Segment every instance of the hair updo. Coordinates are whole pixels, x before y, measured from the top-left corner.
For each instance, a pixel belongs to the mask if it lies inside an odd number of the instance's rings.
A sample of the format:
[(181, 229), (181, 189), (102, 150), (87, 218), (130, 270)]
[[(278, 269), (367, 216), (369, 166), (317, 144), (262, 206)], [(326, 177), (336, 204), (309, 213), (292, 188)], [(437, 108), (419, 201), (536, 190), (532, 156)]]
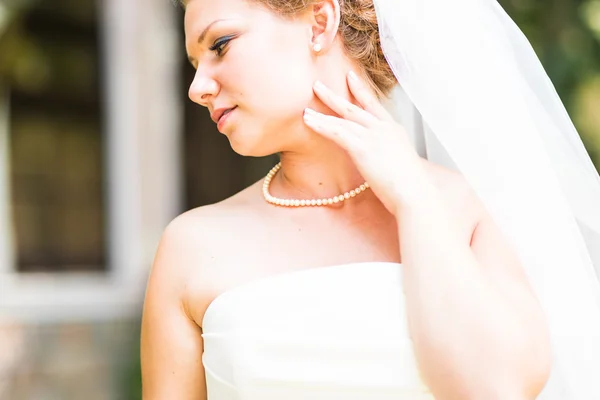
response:
[[(383, 53), (380, 43), (379, 29), (373, 0), (338, 0), (340, 5), (340, 20), (339, 33), (342, 39), (345, 51), (348, 57), (358, 62), (370, 84), (376, 91), (379, 96), (387, 96), (395, 85), (397, 81)], [(304, 11), (319, 0), (250, 0), (263, 5), (271, 11), (284, 17), (291, 17)], [(182, 3), (186, 3), (190, 0), (182, 0)]]

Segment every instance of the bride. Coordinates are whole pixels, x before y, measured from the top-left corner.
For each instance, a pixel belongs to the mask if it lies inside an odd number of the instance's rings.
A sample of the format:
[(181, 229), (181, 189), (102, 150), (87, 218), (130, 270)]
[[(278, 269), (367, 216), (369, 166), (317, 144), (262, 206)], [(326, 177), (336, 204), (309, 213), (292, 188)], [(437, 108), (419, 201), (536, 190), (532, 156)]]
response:
[(280, 161), (264, 179), (223, 202), (189, 211), (177, 218), (165, 229), (149, 279), (142, 324), (142, 371), (144, 400), (392, 399), (405, 400), (503, 399), (600, 400), (600, 293), (593, 263), (600, 258), (600, 181), (569, 118), (527, 40), (494, 0), (187, 0), (185, 16), (186, 49), (196, 74), (188, 92), (191, 100), (205, 107), (236, 153), (251, 157), (280, 153)]

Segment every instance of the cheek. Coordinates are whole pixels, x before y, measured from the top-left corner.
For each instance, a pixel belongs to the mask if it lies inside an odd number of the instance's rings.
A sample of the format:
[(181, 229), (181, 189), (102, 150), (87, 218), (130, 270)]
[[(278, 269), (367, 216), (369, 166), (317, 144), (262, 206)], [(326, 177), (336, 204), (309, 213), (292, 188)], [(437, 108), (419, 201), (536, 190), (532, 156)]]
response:
[(274, 55), (263, 67), (258, 69), (249, 77), (251, 84), (247, 89), (246, 98), (252, 100), (252, 106), (259, 110), (285, 118), (292, 114), (301, 113), (310, 103), (313, 96), (312, 87), (313, 78), (308, 65), (300, 60), (294, 62), (279, 55)]
[(301, 113), (310, 103), (313, 97), (312, 86), (315, 76), (314, 68), (308, 47), (303, 52), (301, 43), (297, 37), (288, 37), (282, 35), (274, 39), (264, 38), (252, 40), (253, 44), (259, 43), (259, 46), (248, 45), (237, 49), (236, 55), (237, 73), (234, 79), (238, 83), (236, 95), (241, 95), (246, 106), (261, 114), (266, 113), (277, 116), (287, 117), (291, 114)]

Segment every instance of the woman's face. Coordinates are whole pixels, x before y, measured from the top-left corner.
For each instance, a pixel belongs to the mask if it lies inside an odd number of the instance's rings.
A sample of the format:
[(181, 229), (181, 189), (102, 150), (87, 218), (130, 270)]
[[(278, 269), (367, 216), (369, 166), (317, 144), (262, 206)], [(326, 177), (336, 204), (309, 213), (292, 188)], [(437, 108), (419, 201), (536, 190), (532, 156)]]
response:
[[(312, 25), (306, 18), (284, 19), (256, 3), (246, 0), (190, 0), (187, 5), (185, 15), (186, 48), (191, 62), (196, 69), (195, 77), (189, 89), (189, 96), (192, 101), (207, 108), (218, 124), (218, 129), (227, 136), (234, 151), (242, 155), (262, 156), (285, 150), (305, 130), (302, 120), (303, 111), (313, 100), (312, 85), (316, 76), (314, 56), (312, 50)], [(223, 111), (234, 108), (223, 117), (219, 118)]]

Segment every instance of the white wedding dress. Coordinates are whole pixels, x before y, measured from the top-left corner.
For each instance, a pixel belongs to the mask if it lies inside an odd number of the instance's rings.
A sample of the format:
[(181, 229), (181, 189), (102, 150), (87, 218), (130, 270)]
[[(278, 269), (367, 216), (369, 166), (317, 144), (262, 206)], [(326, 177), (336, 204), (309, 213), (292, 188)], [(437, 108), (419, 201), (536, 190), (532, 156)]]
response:
[(402, 265), (394, 263), (370, 262), (318, 268), (280, 274), (251, 281), (220, 294), (208, 307), (203, 320), (204, 352), (203, 356), (209, 400), (289, 400), (312, 399), (335, 400), (433, 400), (433, 396), (420, 379), (408, 331), (402, 285)]

